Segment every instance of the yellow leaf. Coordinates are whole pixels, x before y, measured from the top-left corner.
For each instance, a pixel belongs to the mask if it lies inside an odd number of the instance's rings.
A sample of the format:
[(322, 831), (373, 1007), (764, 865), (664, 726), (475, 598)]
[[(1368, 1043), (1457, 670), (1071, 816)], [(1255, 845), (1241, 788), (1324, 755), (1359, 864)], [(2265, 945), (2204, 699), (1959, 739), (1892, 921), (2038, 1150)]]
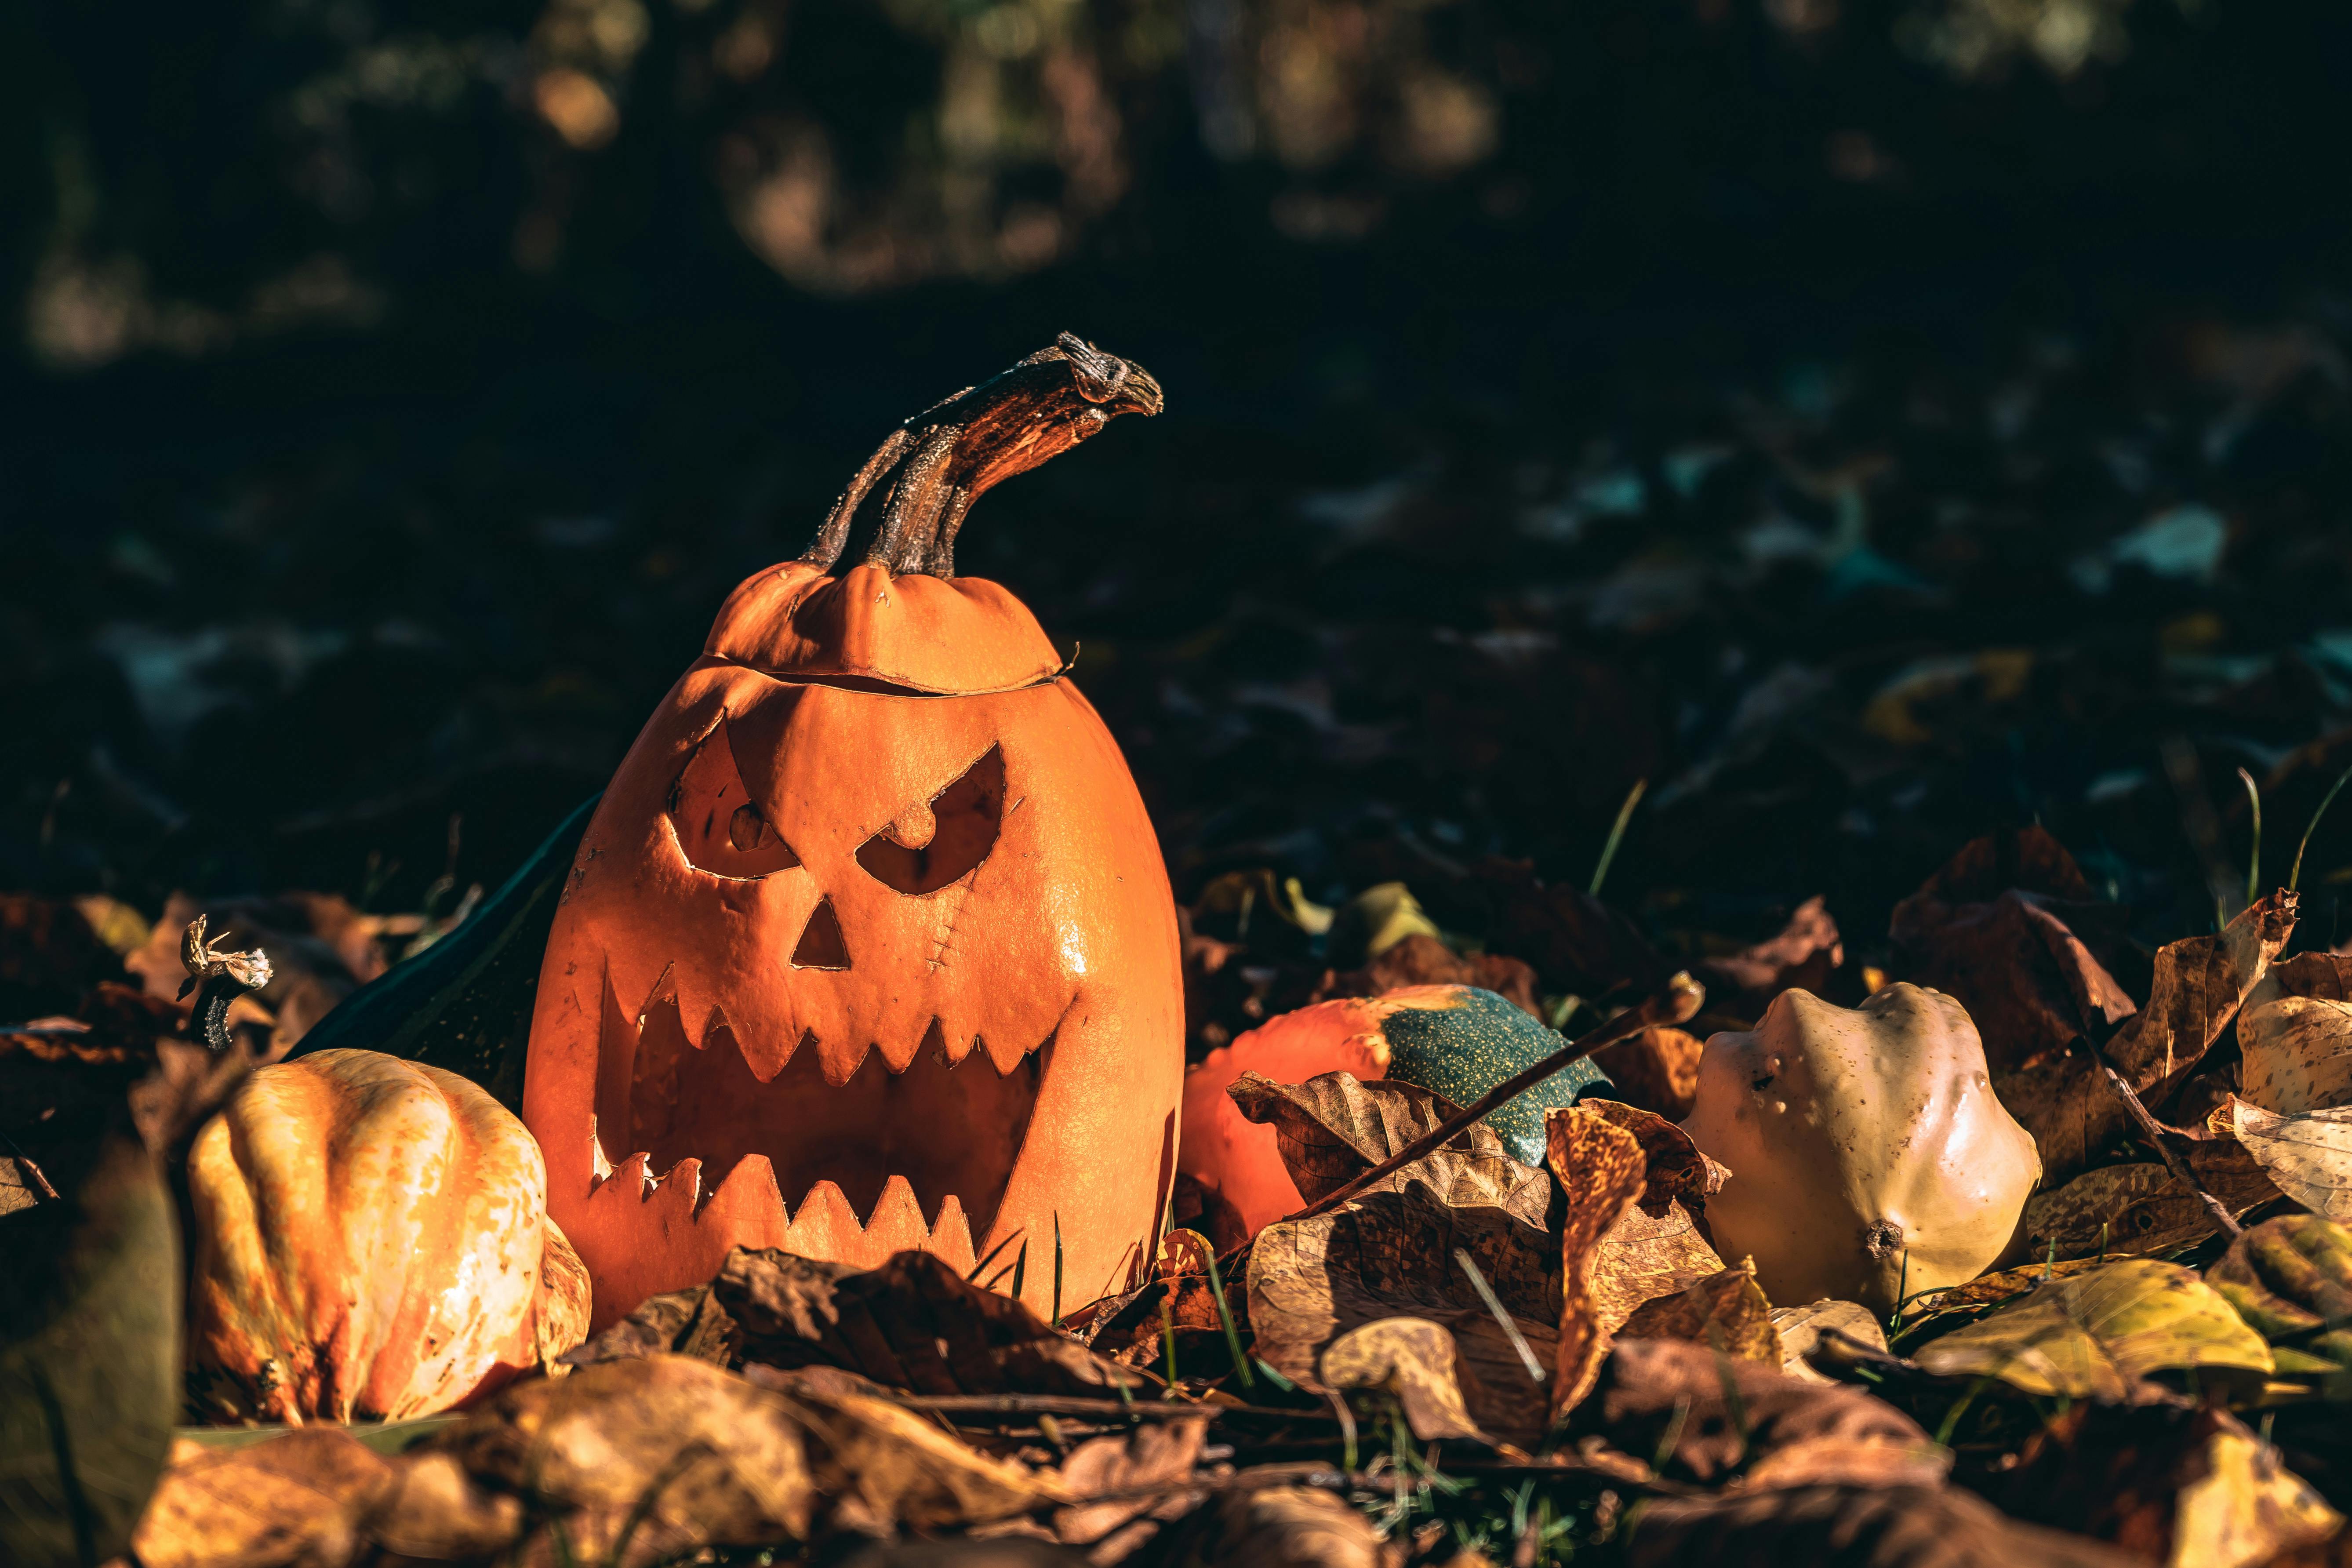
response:
[(2155, 1372), (2184, 1368), (2267, 1375), (2274, 1369), (2270, 1349), (2220, 1295), (2189, 1268), (2153, 1259), (2129, 1258), (2043, 1284), (2016, 1305), (1930, 1343), (1916, 1357), (1924, 1368), (1937, 1374), (1992, 1376), (2031, 1394), (2121, 1399), (2134, 1381)]

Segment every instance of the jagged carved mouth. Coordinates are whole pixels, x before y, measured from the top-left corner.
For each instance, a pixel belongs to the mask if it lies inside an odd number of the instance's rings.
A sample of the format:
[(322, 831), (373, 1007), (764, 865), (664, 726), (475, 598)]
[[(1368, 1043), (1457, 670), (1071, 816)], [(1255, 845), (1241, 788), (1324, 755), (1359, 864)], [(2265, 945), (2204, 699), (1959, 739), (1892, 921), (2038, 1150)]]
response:
[(609, 1004), (600, 1052), (598, 1142), (605, 1170), (638, 1151), (648, 1154), (647, 1172), (664, 1177), (689, 1160), (700, 1162), (699, 1192), (706, 1199), (748, 1158), (766, 1161), (789, 1215), (824, 1200), (824, 1186), (835, 1186), (861, 1226), (872, 1217), (893, 1182), (904, 1182), (935, 1240), (965, 1225), (972, 1242), (984, 1242), (1002, 1204), (1053, 1058), (1051, 1035), (999, 1071), (985, 1042), (976, 1037), (953, 1057), (935, 1019), (904, 1069), (893, 1072), (882, 1049), (870, 1047), (844, 1082), (832, 1082), (814, 1035), (803, 1037), (763, 1083), (720, 1008), (710, 1008), (698, 1043), (690, 1037), (670, 974), (667, 971), (634, 1020)]

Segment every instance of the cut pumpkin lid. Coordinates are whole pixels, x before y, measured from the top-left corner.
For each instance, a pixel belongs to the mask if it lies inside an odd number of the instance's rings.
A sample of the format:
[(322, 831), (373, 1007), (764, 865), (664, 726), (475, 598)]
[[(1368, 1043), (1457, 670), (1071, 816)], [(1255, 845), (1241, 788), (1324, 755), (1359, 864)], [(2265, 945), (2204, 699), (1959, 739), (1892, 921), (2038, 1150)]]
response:
[[(977, 694), (1018, 689), (1055, 678), (1066, 666), (1031, 612), (999, 584), (954, 574), (954, 542), (975, 499), (999, 482), (1043, 464), (1129, 413), (1157, 414), (1163, 404), (1158, 383), (1141, 368), (1066, 332), (1005, 372), (937, 404), (895, 427), (853, 479), (799, 561), (761, 572), (739, 586), (722, 607), (706, 646), (706, 654), (785, 679), (857, 680), (927, 694)], [(833, 576), (862, 503), (887, 480), (864, 563)]]
[(926, 694), (967, 695), (1017, 689), (1053, 679), (1066, 665), (1031, 611), (1001, 584), (982, 578), (943, 578), (919, 574), (894, 575), (884, 566), (858, 565), (837, 576), (809, 562), (793, 562), (765, 570), (741, 583), (720, 607), (704, 652), (783, 679), (868, 680)]

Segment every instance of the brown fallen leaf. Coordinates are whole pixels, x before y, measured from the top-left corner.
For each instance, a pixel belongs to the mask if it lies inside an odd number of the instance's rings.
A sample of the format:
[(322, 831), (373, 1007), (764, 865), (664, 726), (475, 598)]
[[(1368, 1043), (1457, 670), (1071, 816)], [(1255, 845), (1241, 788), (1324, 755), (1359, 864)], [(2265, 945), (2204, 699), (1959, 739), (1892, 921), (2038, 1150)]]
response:
[(401, 1483), (368, 1522), (368, 1532), (390, 1552), (427, 1560), (457, 1560), (513, 1551), (533, 1563), (567, 1560), (635, 1568), (710, 1548), (753, 1547), (808, 1540), (818, 1528), (883, 1533), (897, 1528), (936, 1530), (998, 1521), (1071, 1499), (1058, 1481), (975, 1452), (931, 1423), (850, 1383), (805, 1378), (779, 1392), (681, 1356), (657, 1355), (586, 1365), (563, 1381), (529, 1381), (502, 1391), (460, 1425), (403, 1459)]
[[(2151, 1109), (2160, 1108), (2219, 1037), (2294, 929), (2297, 896), (2280, 890), (2247, 908), (2219, 934), (2167, 943), (2156, 955), (2148, 1003), (2119, 1025), (2105, 1047), (2115, 1068)], [(2045, 1165), (2045, 1184), (2077, 1174), (2129, 1127), (2128, 1113), (2084, 1052), (2075, 1051), (1994, 1075), (1995, 1091), (2035, 1138)]]
[(1675, 971), (1630, 919), (1581, 888), (1565, 882), (1547, 886), (1536, 877), (1532, 861), (1489, 858), (1472, 868), (1472, 883), (1462, 892), (1486, 907), (1487, 950), (1520, 958), (1535, 966), (1547, 991), (1593, 996), (1622, 989), (1638, 993), (1653, 989)]
[(1842, 936), (1821, 895), (1806, 900), (1790, 916), (1782, 931), (1770, 939), (1730, 953), (1702, 959), (1693, 969), (1719, 1004), (1728, 1004), (1731, 1009), (1758, 1016), (1780, 992), (1797, 986), (1817, 993), (1826, 990), (1830, 974), (1845, 962)]
[[(2215, 1234), (2218, 1226), (2204, 1201), (2161, 1163), (2148, 1163), (2099, 1167), (2083, 1173), (2056, 1190), (2039, 1192), (2028, 1200), (2021, 1223), (2026, 1256), (2036, 1258), (2151, 1254), (2168, 1251)], [(2191, 1169), (2202, 1186), (2236, 1216), (2282, 1195), (2266, 1173), (2242, 1149), (2204, 1143)], [(2235, 1159), (2219, 1157), (2226, 1147)]]
[(1549, 1235), (1498, 1206), (1448, 1205), (1423, 1183), (1412, 1181), (1402, 1191), (1371, 1191), (1329, 1213), (1266, 1227), (1258, 1237), (1247, 1262), (1248, 1316), (1259, 1355), (1286, 1376), (1316, 1393), (1328, 1389), (1323, 1363), (1327, 1349), (1352, 1329), (1388, 1318), (1418, 1318), (1441, 1326), (1454, 1341), (1462, 1402), (1479, 1428), (1493, 1437), (1526, 1447), (1539, 1439), (1548, 1414), (1544, 1390), (1532, 1378), (1511, 1339), (1482, 1300), (1454, 1255), (1467, 1253), (1499, 1298), (1522, 1341), (1540, 1348), (1551, 1333), (1548, 1321), (1559, 1299), (1559, 1254)]
[[(2284, 991), (2273, 996), (2263, 996), (2274, 977), (2268, 976), (2238, 1016), (2236, 1033), (2242, 1055), (2241, 1084), (2245, 1099), (2267, 1110), (2289, 1114), (2352, 1102), (2352, 1003), (2333, 997)], [(2324, 973), (2330, 989), (2340, 989), (2339, 978), (2332, 967)]]
[(626, 1317), (559, 1358), (565, 1365), (579, 1366), (658, 1354), (676, 1354), (721, 1366), (735, 1364), (735, 1324), (716, 1300), (709, 1284), (649, 1297)]
[(1129, 1434), (1095, 1437), (1078, 1445), (1059, 1468), (1061, 1485), (1074, 1498), (1087, 1500), (1120, 1493), (1116, 1501), (1082, 1500), (1055, 1512), (1052, 1523), (1055, 1538), (1065, 1543), (1096, 1548), (1089, 1555), (1097, 1564), (1120, 1561), (1152, 1537), (1162, 1524), (1192, 1510), (1206, 1494), (1185, 1484), (1192, 1479), (1205, 1439), (1207, 1416), (1143, 1424)]
[(2096, 1006), (2112, 1024), (2136, 1010), (2130, 994), (2110, 969), (2124, 963), (2136, 973), (2145, 966), (2112, 931), (2116, 910), (2091, 904), (2092, 888), (2073, 858), (2053, 837), (2039, 827), (1999, 832), (1971, 841), (1893, 910), (1889, 931), (1897, 957), (1896, 976), (1943, 991), (1960, 1000), (1986, 1040), (1990, 1068), (1997, 1077), (2062, 1055), (2081, 1030), (2084, 1005)]
[(1613, 1098), (1677, 1121), (1686, 1117), (1696, 1100), (1699, 1059), (1705, 1046), (1697, 1036), (1681, 1028), (1661, 1026), (1648, 1028), (1595, 1052), (1592, 1060), (1612, 1079)]
[(1299, 1488), (1278, 1487), (1229, 1491), (1186, 1521), (1171, 1550), (1156, 1560), (1172, 1568), (1401, 1568), (1405, 1554), (1397, 1545), (1382, 1541), (1365, 1515), (1332, 1493)]
[(1615, 1331), (1620, 1340), (1675, 1339), (1717, 1348), (1739, 1359), (1760, 1362), (1779, 1371), (1785, 1356), (1769, 1302), (1756, 1281), (1752, 1263), (1744, 1262), (1695, 1283), (1675, 1294), (1654, 1299), (1640, 1306)]
[(364, 1544), (363, 1521), (394, 1486), (396, 1465), (337, 1427), (318, 1426), (235, 1448), (218, 1449), (181, 1443), (131, 1536), (131, 1550), (142, 1568), (342, 1568)]
[(550, 1532), (559, 1531), (574, 1560), (636, 1567), (710, 1546), (757, 1546), (806, 1539), (823, 1501), (813, 1469), (808, 1426), (793, 1402), (699, 1362), (658, 1355), (585, 1366), (562, 1381), (527, 1381), (504, 1390), (413, 1459), (429, 1466), (427, 1483), (404, 1492), (370, 1527), (374, 1537), (392, 1551), (428, 1559), (457, 1547), (478, 1550), (483, 1531), (502, 1517), (499, 1499), (530, 1499), (530, 1515), (509, 1514), (543, 1555)]
[(1656, 1499), (1646, 1503), (1631, 1523), (1627, 1568), (1782, 1568), (1800, 1563), (1810, 1568), (2138, 1568), (2145, 1559), (2076, 1536), (2011, 1521), (1969, 1492), (1935, 1486), (1856, 1487), (1822, 1485), (1703, 1499)]
[(1601, 1238), (1593, 1268), (1592, 1300), (1600, 1328), (1610, 1334), (1645, 1301), (1673, 1294), (1721, 1271), (1724, 1266), (1700, 1225), (1707, 1195), (1720, 1188), (1727, 1172), (1700, 1152), (1684, 1131), (1656, 1113), (1610, 1100), (1586, 1100), (1580, 1105), (1636, 1137), (1644, 1161), (1642, 1197)]
[(1573, 1407), (1590, 1391), (1609, 1345), (1610, 1331), (1596, 1289), (1603, 1240), (1636, 1206), (1645, 1189), (1647, 1163), (1641, 1139), (1595, 1109), (1578, 1106), (1552, 1111), (1547, 1118), (1548, 1163), (1567, 1200), (1560, 1232), (1562, 1289), (1551, 1382), (1551, 1407), (1555, 1413)]
[(1395, 1397), (1414, 1436), (1424, 1441), (1455, 1438), (1491, 1442), (1470, 1415), (1464, 1391), (1465, 1369), (1459, 1365), (1454, 1336), (1441, 1324), (1418, 1317), (1395, 1317), (1360, 1325), (1336, 1337), (1321, 1355), (1320, 1376), (1326, 1386), (1345, 1391), (1381, 1391)]
[(1835, 1335), (1884, 1353), (1887, 1348), (1885, 1331), (1876, 1314), (1860, 1303), (1826, 1299), (1802, 1306), (1774, 1309), (1770, 1315), (1783, 1352), (1782, 1371), (1808, 1381), (1834, 1382), (1808, 1359), (1827, 1335)]
[(2352, 1107), (2335, 1107), (2282, 1117), (2235, 1098), (2211, 1117), (2211, 1123), (2224, 1124), (2284, 1194), (2307, 1209), (2340, 1222), (2352, 1220)]
[(1857, 1387), (1805, 1381), (1686, 1340), (1621, 1340), (1610, 1351), (1591, 1394), (1568, 1417), (1569, 1435), (1656, 1465), (1661, 1475), (1709, 1487), (1733, 1485), (1749, 1489), (1827, 1483), (1889, 1486), (1939, 1483), (1951, 1458), (1905, 1414)]
[(2184, 1403), (2132, 1406), (2079, 1405), (2053, 1417), (2025, 1443), (2016, 1464), (2000, 1478), (1994, 1500), (2017, 1517), (2077, 1530), (2174, 1568), (2252, 1568), (2287, 1550), (2326, 1540), (2343, 1521), (2310, 1487), (2281, 1462), (2277, 1452), (2222, 1409)]
[(930, 1253), (904, 1252), (869, 1271), (784, 1252), (738, 1247), (730, 1252), (711, 1285), (651, 1298), (627, 1318), (564, 1359), (579, 1366), (653, 1354), (682, 1354), (731, 1368), (755, 1363), (779, 1369), (829, 1365), (855, 1372), (881, 1384), (931, 1394), (1018, 1393), (1105, 1395), (1119, 1386), (1140, 1387), (1150, 1380), (1055, 1330), (1021, 1302), (974, 1284)]
[[(1433, 1129), (1462, 1108), (1428, 1089), (1391, 1080), (1363, 1081), (1342, 1070), (1318, 1075), (1299, 1085), (1278, 1084), (1255, 1072), (1244, 1072), (1228, 1091), (1245, 1120), (1276, 1128), (1282, 1159), (1304, 1198), (1311, 1205)], [(1376, 1184), (1395, 1191), (1409, 1180), (1422, 1181), (1445, 1203), (1496, 1206), (1540, 1227), (1551, 1192), (1543, 1173), (1509, 1157), (1497, 1136), (1483, 1123), (1475, 1123), (1447, 1144)]]
[(1522, 960), (1487, 953), (1457, 954), (1436, 936), (1415, 931), (1381, 951), (1363, 969), (1327, 973), (1311, 995), (1312, 1002), (1338, 996), (1376, 996), (1408, 985), (1462, 984), (1496, 992), (1533, 1016), (1541, 1017), (1538, 979), (1533, 968)]

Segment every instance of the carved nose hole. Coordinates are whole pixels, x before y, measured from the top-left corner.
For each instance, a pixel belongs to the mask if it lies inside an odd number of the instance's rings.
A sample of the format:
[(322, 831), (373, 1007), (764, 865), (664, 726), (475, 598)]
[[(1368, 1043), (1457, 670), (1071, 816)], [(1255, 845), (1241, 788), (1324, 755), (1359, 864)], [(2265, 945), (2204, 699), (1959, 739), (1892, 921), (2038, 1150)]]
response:
[(793, 967), (842, 971), (850, 970), (852, 963), (836, 914), (828, 897), (816, 905), (790, 960)]

